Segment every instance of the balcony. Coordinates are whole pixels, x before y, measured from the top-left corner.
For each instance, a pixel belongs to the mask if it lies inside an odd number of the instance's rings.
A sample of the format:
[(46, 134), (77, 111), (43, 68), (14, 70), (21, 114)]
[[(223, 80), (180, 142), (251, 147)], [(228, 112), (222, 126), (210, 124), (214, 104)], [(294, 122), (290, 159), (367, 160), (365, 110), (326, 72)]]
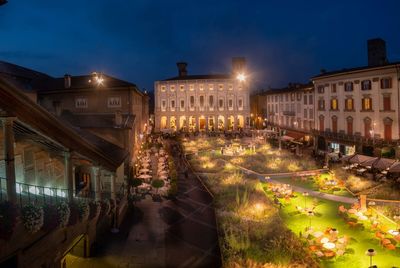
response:
[(343, 133), (338, 132), (324, 131), (312, 130), (312, 134), (322, 136), (329, 140), (333, 140), (339, 142), (355, 144), (359, 144), (368, 145), (379, 147), (390, 146), (397, 146), (400, 142), (397, 140), (386, 141), (386, 140), (379, 138), (370, 138), (364, 137), (360, 135), (351, 135)]
[(283, 111), (283, 113), (282, 111), (283, 115), (290, 116), (295, 116), (295, 111)]

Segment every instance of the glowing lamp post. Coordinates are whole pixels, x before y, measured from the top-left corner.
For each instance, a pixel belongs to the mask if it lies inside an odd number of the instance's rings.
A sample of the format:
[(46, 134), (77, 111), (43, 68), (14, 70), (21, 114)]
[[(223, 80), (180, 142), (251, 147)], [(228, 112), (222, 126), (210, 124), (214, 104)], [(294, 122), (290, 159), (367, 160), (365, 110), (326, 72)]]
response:
[(375, 250), (373, 249), (369, 249), (365, 252), (366, 256), (369, 256), (370, 258), (370, 267), (372, 267), (372, 257), (376, 255), (377, 254)]
[(237, 75), (237, 79), (241, 82), (245, 82), (246, 80), (246, 75), (242, 73), (240, 73)]
[(310, 210), (310, 211), (307, 212), (307, 216), (309, 217), (309, 229), (311, 229), (311, 224), (312, 216), (314, 216), (314, 212)]

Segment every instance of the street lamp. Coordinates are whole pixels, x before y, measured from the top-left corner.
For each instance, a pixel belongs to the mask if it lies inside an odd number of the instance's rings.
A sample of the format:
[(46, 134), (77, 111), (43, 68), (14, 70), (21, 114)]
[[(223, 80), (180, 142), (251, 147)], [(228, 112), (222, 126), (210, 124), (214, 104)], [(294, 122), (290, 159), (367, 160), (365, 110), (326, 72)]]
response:
[(309, 217), (309, 229), (311, 229), (311, 217), (314, 216), (314, 212), (310, 210), (307, 212), (307, 216)]
[(241, 82), (247, 81), (246, 80), (246, 75), (242, 73), (239, 73), (236, 78)]
[(303, 192), (304, 200), (305, 205), (304, 206), (306, 209), (306, 204), (307, 198), (309, 195), (309, 193), (307, 192)]
[(372, 257), (376, 255), (377, 254), (375, 250), (373, 249), (369, 249), (365, 252), (366, 256), (369, 256), (370, 258), (370, 267), (372, 267)]

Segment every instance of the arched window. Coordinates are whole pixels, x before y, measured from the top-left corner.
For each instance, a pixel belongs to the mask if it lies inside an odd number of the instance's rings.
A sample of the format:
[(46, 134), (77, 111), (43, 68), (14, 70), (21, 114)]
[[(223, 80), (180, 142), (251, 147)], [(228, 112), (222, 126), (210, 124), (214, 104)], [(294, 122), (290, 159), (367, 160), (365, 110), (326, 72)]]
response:
[(325, 116), (321, 115), (319, 117), (319, 129), (320, 131), (324, 131), (325, 127), (324, 129), (324, 117)]
[(351, 82), (346, 82), (344, 85), (344, 91), (348, 92), (353, 91), (353, 83)]
[(371, 90), (371, 81), (369, 80), (363, 80), (361, 83), (361, 90)]
[(346, 118), (347, 124), (347, 134), (349, 135), (353, 135), (353, 118), (350, 116)]
[(353, 111), (354, 109), (354, 102), (353, 98), (346, 98), (345, 103), (345, 110), (348, 111)]
[(384, 126), (384, 139), (387, 141), (391, 141), (392, 139), (392, 128), (393, 120), (391, 118), (387, 117), (383, 120)]
[(332, 119), (332, 132), (337, 133), (337, 126), (338, 120), (337, 116), (332, 116), (331, 121)]
[(364, 136), (367, 138), (371, 138), (372, 136), (372, 121), (369, 117), (365, 117), (367, 118), (364, 118)]

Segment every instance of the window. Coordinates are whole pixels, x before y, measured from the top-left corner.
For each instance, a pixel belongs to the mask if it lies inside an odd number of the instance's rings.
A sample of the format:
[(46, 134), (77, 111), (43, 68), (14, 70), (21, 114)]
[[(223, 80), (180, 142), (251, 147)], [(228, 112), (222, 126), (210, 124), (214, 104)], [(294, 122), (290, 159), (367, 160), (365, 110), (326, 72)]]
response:
[(295, 99), (295, 94), (293, 93), (291, 93), (290, 97), (291, 101), (294, 101)]
[(192, 107), (194, 107), (195, 100), (194, 96), (190, 96), (190, 107), (194, 108)]
[(321, 115), (319, 117), (319, 131), (324, 131), (324, 117), (325, 116)]
[(364, 119), (364, 136), (367, 138), (371, 138), (372, 136), (372, 131), (371, 122), (372, 122), (370, 118), (368, 118), (368, 117)]
[(333, 133), (337, 133), (338, 127), (338, 118), (335, 116), (334, 116), (331, 118), (332, 122), (332, 131)]
[(219, 90), (223, 90), (223, 84), (219, 84), (218, 86)]
[(331, 110), (338, 110), (338, 100), (336, 98), (332, 98), (334, 99), (331, 99)]
[(381, 89), (385, 89), (392, 88), (392, 80), (389, 76), (389, 78), (382, 78), (380, 82), (381, 84)]
[(372, 99), (369, 97), (364, 97), (362, 100), (362, 110), (366, 111), (371, 110), (372, 110)]
[(230, 99), (228, 101), (228, 106), (230, 109), (233, 108), (233, 101), (234, 100)]
[(313, 103), (313, 95), (309, 95), (309, 104), (312, 105)]
[(180, 102), (180, 106), (181, 110), (184, 110), (184, 100), (181, 100)]
[(317, 88), (317, 92), (320, 93), (324, 93), (324, 86), (318, 86)]
[(304, 118), (307, 118), (307, 109), (304, 109)]
[(209, 106), (212, 107), (214, 106), (214, 99), (213, 95), (210, 95), (209, 98)]
[(233, 85), (231, 84), (229, 84), (228, 87), (229, 90), (233, 90)]
[(301, 101), (301, 94), (299, 91), (297, 94), (297, 101)]
[(391, 109), (391, 99), (390, 95), (384, 95), (383, 98), (383, 110), (386, 111), (390, 111)]
[(346, 92), (350, 92), (353, 91), (353, 83), (351, 82), (346, 82), (344, 85), (344, 89)]
[(391, 141), (392, 139), (392, 126), (393, 120), (390, 118), (386, 117), (383, 121), (384, 125), (384, 139), (387, 141)]
[(276, 95), (275, 98), (275, 102), (278, 102), (278, 95)]
[(223, 99), (219, 99), (219, 108), (223, 108)]
[(309, 119), (313, 119), (313, 114), (314, 116), (313, 110), (314, 109), (309, 109)]
[(347, 117), (347, 134), (349, 135), (353, 135), (353, 118), (351, 117)]
[(171, 110), (175, 110), (175, 100), (171, 100)]
[(166, 109), (166, 100), (162, 100), (161, 105), (162, 110), (165, 111)]
[[(185, 89), (184, 85), (180, 85), (180, 87), (179, 85), (180, 91), (184, 91), (184, 87)], [(190, 90), (193, 90), (193, 85), (190, 85)]]
[(303, 97), (304, 101), (304, 105), (307, 105), (307, 95), (304, 95), (304, 99)]
[(318, 109), (321, 110), (325, 110), (325, 101), (323, 99), (319, 99), (321, 100), (318, 100)]
[(371, 81), (369, 80), (363, 80), (361, 83), (361, 90), (371, 90)]
[(160, 87), (161, 91), (163, 91), (163, 93), (166, 89), (166, 85), (165, 87), (164, 85)]
[(200, 83), (199, 88), (201, 91), (205, 89), (204, 88), (203, 84), (201, 84)]
[[(244, 100), (240, 99), (238, 101), (238, 106), (240, 109), (243, 108), (243, 101)], [(277, 105), (276, 104), (276, 106), (277, 106)]]
[(175, 86), (173, 85), (170, 86), (170, 91), (175, 91)]
[(354, 103), (353, 98), (347, 98), (345, 101), (345, 110), (348, 111), (353, 111), (354, 109)]
[(202, 107), (204, 106), (204, 96), (200, 96), (199, 100), (201, 108)]
[(213, 88), (213, 84), (209, 84), (209, 90), (213, 91), (211, 90), (215, 89)]
[(109, 97), (108, 100), (108, 107), (112, 108), (117, 107), (121, 107), (121, 98), (119, 97)]
[(331, 91), (332, 93), (336, 93), (336, 84), (332, 84), (331, 87)]
[(87, 98), (76, 98), (75, 101), (75, 107), (78, 108), (87, 108), (88, 106)]

